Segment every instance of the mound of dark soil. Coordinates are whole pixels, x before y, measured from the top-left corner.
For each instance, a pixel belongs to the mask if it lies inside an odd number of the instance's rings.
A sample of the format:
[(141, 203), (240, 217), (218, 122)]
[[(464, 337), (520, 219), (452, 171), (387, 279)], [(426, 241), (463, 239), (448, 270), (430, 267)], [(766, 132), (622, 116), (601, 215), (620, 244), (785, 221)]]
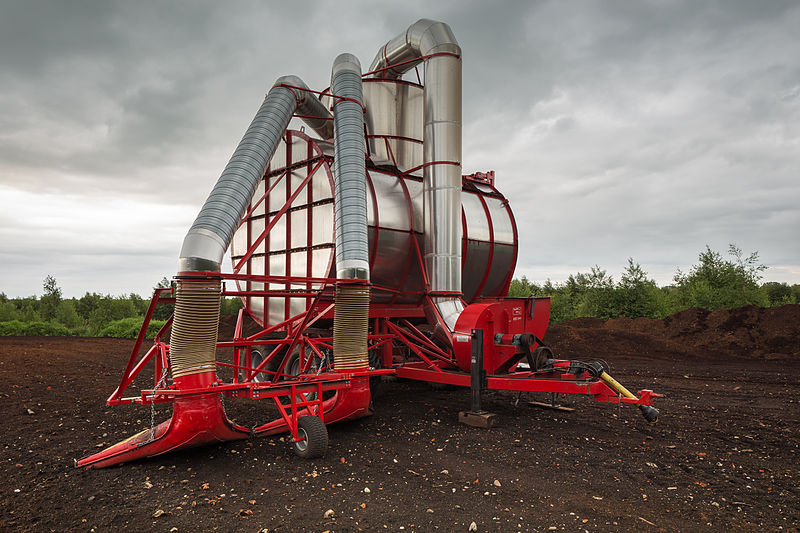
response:
[(551, 326), (545, 340), (557, 350), (558, 356), (588, 358), (589, 353), (594, 357), (607, 358), (635, 356), (678, 358), (738, 358), (776, 360), (800, 360), (800, 305), (785, 305), (768, 308), (746, 306), (729, 310), (724, 309), (713, 311), (697, 308), (682, 311), (662, 320), (621, 318), (607, 321), (591, 318), (580, 318)]
[[(221, 340), (228, 340), (233, 338), (238, 317), (239, 314), (221, 315), (218, 330), (218, 338)], [(244, 316), (244, 322), (242, 330), (243, 336), (253, 335), (262, 329), (245, 311)]]

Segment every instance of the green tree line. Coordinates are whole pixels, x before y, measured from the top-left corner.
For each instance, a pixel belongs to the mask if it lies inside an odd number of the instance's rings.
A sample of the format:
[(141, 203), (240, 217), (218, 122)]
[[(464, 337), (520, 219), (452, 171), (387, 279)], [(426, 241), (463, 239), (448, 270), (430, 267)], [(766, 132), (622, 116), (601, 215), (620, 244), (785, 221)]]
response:
[[(0, 292), (0, 336), (80, 336), (133, 338), (138, 334), (150, 302), (135, 293), (114, 296), (86, 292), (81, 298), (64, 298), (55, 278), (49, 274), (43, 281), (43, 293), (41, 297), (10, 298)], [(173, 312), (174, 305), (164, 303), (157, 305), (147, 335), (152, 338)], [(240, 298), (223, 298), (220, 306), (222, 315), (236, 312), (242, 306)], [(164, 277), (154, 288), (170, 288), (170, 282)]]
[(556, 323), (579, 317), (594, 317), (604, 319), (623, 317), (663, 318), (681, 310), (698, 307), (710, 310), (739, 307), (745, 305), (771, 306), (800, 303), (800, 285), (772, 282), (760, 283), (763, 272), (768, 268), (759, 262), (757, 251), (745, 256), (739, 248), (732, 244), (728, 250), (728, 259), (708, 247), (699, 254), (698, 261), (687, 273), (678, 269), (670, 286), (659, 287), (638, 263), (629, 258), (627, 266), (617, 282), (598, 266), (592, 267), (589, 272), (570, 275), (564, 283), (553, 283), (549, 280), (542, 284), (531, 283), (525, 276), (512, 280), (509, 296), (549, 296), (551, 300), (551, 322)]
[[(551, 322), (555, 323), (579, 317), (595, 317), (603, 319), (622, 317), (663, 318), (683, 309), (699, 307), (711, 310), (752, 304), (764, 307), (769, 306), (800, 303), (800, 285), (773, 282), (761, 283), (762, 275), (767, 267), (759, 263), (757, 251), (746, 256), (734, 245), (730, 245), (727, 259), (708, 247), (699, 254), (698, 261), (688, 272), (677, 271), (670, 286), (659, 287), (641, 266), (631, 259), (617, 282), (597, 265), (588, 272), (570, 275), (564, 283), (554, 283), (549, 280), (542, 284), (531, 283), (525, 276), (512, 280), (509, 296), (549, 296), (551, 300)], [(42, 297), (9, 298), (0, 292), (0, 335), (41, 336), (64, 336), (68, 335), (133, 338), (139, 331), (150, 301), (136, 294), (114, 296), (88, 292), (79, 298), (64, 298), (55, 278), (48, 275), (43, 282)], [(173, 305), (161, 303), (156, 309), (147, 334), (152, 337), (173, 312)], [(240, 298), (224, 298), (221, 304), (221, 314), (235, 313), (241, 306)], [(164, 277), (154, 288), (170, 288), (170, 282)]]

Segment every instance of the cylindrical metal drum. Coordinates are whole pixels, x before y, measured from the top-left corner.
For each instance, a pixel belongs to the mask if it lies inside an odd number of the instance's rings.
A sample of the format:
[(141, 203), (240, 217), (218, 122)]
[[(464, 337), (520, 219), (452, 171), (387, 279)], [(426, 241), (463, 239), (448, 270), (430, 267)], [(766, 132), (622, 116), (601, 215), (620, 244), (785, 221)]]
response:
[(423, 161), (423, 90), (422, 86), (399, 80), (385, 80), (373, 78), (365, 78), (363, 86), (363, 95), (366, 108), (365, 121), (367, 136), (367, 148), (370, 159), (376, 167), (394, 167), (403, 172), (418, 170), (415, 174), (422, 175), (420, 166)]
[[(425, 291), (421, 266), (423, 253), (422, 150), (422, 91), (420, 86), (399, 80), (367, 80), (364, 84), (368, 152), (371, 163), (367, 170), (367, 201), (369, 236), (369, 256), (373, 303), (419, 303)], [(231, 247), (234, 271), (240, 273), (308, 278), (335, 277), (333, 204), (332, 147), (330, 143), (312, 139), (301, 132), (288, 130), (251, 202), (251, 208), (235, 235)], [(464, 299), (469, 303), (479, 297), (498, 297), (506, 295), (517, 257), (517, 238), (515, 222), (507, 201), (489, 182), (464, 179), (462, 196), (462, 290)], [(311, 301), (307, 298), (279, 296), (253, 296), (245, 298), (246, 310), (263, 326), (275, 325), (304, 311)], [(309, 283), (271, 283), (270, 290), (312, 289)], [(239, 282), (240, 290), (264, 290), (263, 283)]]
[[(323, 278), (334, 277), (334, 244), (332, 155), (329, 143), (314, 140), (300, 132), (288, 131), (252, 201), (250, 211), (235, 234), (231, 248), (234, 270), (240, 273), (267, 275)], [(367, 169), (367, 199), (371, 279), (376, 288), (372, 292), (372, 301), (378, 303), (415, 303), (420, 301), (424, 288), (418, 252), (422, 253), (422, 183), (419, 177), (402, 175), (396, 171)], [(465, 180), (462, 197), (462, 215), (463, 231), (462, 290), (467, 303), (478, 297), (506, 296), (517, 254), (515, 222), (506, 200), (491, 184)], [(305, 310), (308, 300), (300, 297), (259, 296), (245, 298), (246, 309), (261, 325), (274, 325)], [(310, 284), (272, 283), (269, 288), (275, 290), (312, 288)], [(240, 282), (240, 290), (264, 290), (264, 283)], [(383, 287), (395, 292), (379, 290)]]

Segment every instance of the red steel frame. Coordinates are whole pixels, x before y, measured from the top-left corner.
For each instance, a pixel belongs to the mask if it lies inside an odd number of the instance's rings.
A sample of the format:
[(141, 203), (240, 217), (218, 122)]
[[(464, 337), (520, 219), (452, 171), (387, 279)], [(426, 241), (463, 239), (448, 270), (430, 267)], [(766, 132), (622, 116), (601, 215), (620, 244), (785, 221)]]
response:
[[(233, 348), (232, 362), (217, 361), (217, 367), (232, 369), (233, 377), (229, 383), (218, 379), (209, 384), (191, 380), (168, 386), (164, 381), (169, 369), (169, 345), (163, 340), (173, 321), (171, 316), (156, 335), (152, 346), (139, 357), (156, 304), (176, 302), (171, 289), (156, 289), (119, 384), (107, 401), (108, 405), (174, 403), (175, 419), (179, 409), (189, 410), (193, 404), (205, 413), (211, 412), (218, 395), (230, 398), (269, 398), (275, 403), (280, 417), (250, 430), (250, 434), (261, 435), (287, 431), (299, 441), (298, 418), (310, 414), (330, 423), (371, 413), (368, 378), (392, 373), (410, 379), (470, 387), (469, 364), (464, 362), (470, 330), (485, 330), (484, 361), (489, 389), (588, 395), (599, 402), (624, 403), (649, 406), (658, 395), (649, 390), (638, 391), (635, 398), (625, 398), (588, 371), (574, 370), (569, 361), (557, 360), (545, 370), (517, 370), (517, 363), (525, 354), (507, 340), (515, 334), (532, 333), (539, 339), (544, 336), (549, 318), (549, 300), (544, 298), (477, 298), (466, 305), (453, 333), (448, 331), (449, 345), (442, 346), (427, 332), (426, 309), (436, 311), (432, 298), (445, 295), (432, 293), (413, 221), (413, 213), (409, 213), (413, 253), (405, 263), (405, 278), (415, 260), (423, 277), (424, 289), (413, 304), (396, 304), (400, 291), (376, 285), (371, 286), (372, 293), (389, 292), (388, 303), (373, 303), (370, 307), (370, 330), (367, 349), (377, 354), (372, 369), (354, 372), (337, 372), (332, 361), (333, 341), (329, 331), (334, 309), (334, 288), (337, 283), (365, 283), (360, 280), (344, 280), (327, 277), (311, 277), (313, 187), (307, 187), (306, 276), (270, 275), (269, 234), (281, 218), (286, 216), (286, 273), (291, 274), (291, 204), (324, 165), (329, 174), (330, 158), (303, 132), (286, 131), (287, 168), (268, 170), (266, 176), (276, 177), (243, 218), (249, 249), (235, 261), (232, 274), (192, 273), (196, 276), (235, 281), (237, 290), (223, 290), (223, 296), (239, 296), (246, 302), (251, 298), (263, 298), (266, 318), (269, 298), (285, 298), (285, 319), (277, 324), (263, 326), (256, 334), (243, 335), (244, 309), (240, 309), (233, 338), (216, 343), (218, 348)], [(152, 431), (146, 442), (144, 432), (77, 464), (81, 466), (104, 466), (118, 462), (114, 455), (129, 454), (126, 460), (149, 455), (145, 453), (130, 453), (132, 448), (144, 446), (173, 429), (164, 423)], [(190, 437), (180, 446), (245, 437), (248, 431), (226, 419), (217, 435)], [(154, 385), (130, 397), (123, 394), (152, 361)], [(272, 214), (266, 197), (284, 181), (286, 202)], [(291, 153), (294, 135), (309, 141), (305, 159), (293, 163)], [(253, 239), (250, 217), (264, 203), (265, 228)], [(465, 180), (481, 184), (496, 193), (493, 172), (464, 176)], [(252, 273), (250, 259), (264, 242), (264, 273)], [(292, 191), (290, 171), (306, 166), (306, 178)], [(291, 316), (290, 305), (291, 298), (307, 299), (305, 310)], [(289, 375), (284, 368), (292, 355), (298, 353), (298, 375)], [(517, 226), (506, 200), (502, 200), (512, 222), (516, 263)], [(254, 367), (253, 349), (257, 346), (269, 353)], [(513, 266), (503, 279), (502, 292), (506, 295), (513, 275)], [(489, 209), (482, 195), (478, 195), (490, 225), (490, 234), (493, 230)], [(404, 178), (422, 166), (399, 174), (401, 184), (408, 197)], [(488, 266), (476, 294), (480, 294), (489, 276)], [(380, 231), (378, 215), (375, 211), (376, 246)], [(263, 284), (264, 290), (253, 290), (253, 283)], [(321, 369), (311, 372), (315, 360)], [(224, 405), (215, 408), (224, 416)], [(441, 161), (428, 164), (447, 164), (452, 162)], [(509, 371), (493, 373), (500, 367)]]
[[(333, 318), (333, 289), (337, 283), (351, 283), (355, 280), (268, 274), (269, 262), (265, 257), (265, 274), (256, 274), (251, 271), (249, 259), (282, 217), (287, 216), (286, 241), (291, 244), (290, 207), (321, 167), (330, 162), (310, 141), (304, 160), (292, 164), (291, 137), (297, 135), (310, 139), (299, 132), (287, 132), (287, 168), (266, 172), (277, 177), (251, 207), (241, 223), (247, 227), (249, 246), (247, 252), (236, 260), (233, 273), (221, 275), (244, 289), (224, 290), (222, 295), (264, 299), (275, 298), (285, 298), (287, 318), (277, 324), (266, 326), (253, 335), (243, 336), (244, 309), (240, 310), (233, 339), (218, 342), (218, 348), (233, 348), (232, 362), (217, 361), (217, 366), (233, 370), (233, 379), (228, 384), (218, 380), (210, 386), (180, 389), (158, 385), (169, 365), (169, 346), (163, 339), (172, 322), (171, 317), (155, 337), (153, 346), (142, 356), (138, 356), (156, 305), (175, 301), (170, 289), (156, 290), (118, 387), (106, 401), (111, 405), (131, 403), (154, 404), (213, 393), (232, 398), (272, 398), (282, 418), (255, 427), (254, 434), (288, 431), (297, 439), (297, 419), (304, 414), (313, 414), (326, 421), (325, 392), (346, 389), (366, 378), (384, 374), (395, 374), (404, 378), (469, 387), (470, 375), (462, 357), (458, 357), (456, 343), (441, 347), (425, 331), (425, 307), (433, 308), (432, 297), (442, 295), (431, 293), (422, 255), (410, 213), (413, 253), (406, 265), (406, 274), (414, 260), (418, 263), (425, 287), (415, 304), (394, 304), (398, 291), (373, 284), (371, 291), (395, 293), (388, 303), (371, 305), (368, 348), (378, 354), (376, 368), (360, 372), (337, 373), (331, 364), (322, 373), (309, 373), (314, 359), (331, 362), (333, 337), (309, 333), (309, 329)], [(572, 374), (563, 371), (567, 361), (555, 361), (555, 368), (537, 371), (518, 371), (514, 362), (507, 373), (495, 375), (490, 373), (502, 361), (514, 357), (519, 360), (521, 354), (513, 346), (494, 343), (490, 337), (484, 345), (485, 360), (496, 360), (486, 364), (488, 389), (589, 395), (600, 402), (651, 405), (654, 394), (648, 390), (638, 391), (636, 398), (624, 398), (599, 379), (584, 372)], [(466, 301), (460, 330), (467, 334), (471, 327), (486, 327), (486, 315), (508, 309), (530, 311), (528, 319), (514, 331), (492, 329), (492, 335), (522, 333), (530, 329), (540, 338), (544, 336), (549, 315), (549, 302), (534, 313), (536, 301), (514, 298), (479, 298), (470, 306)], [(250, 232), (249, 218), (282, 181), (285, 185), (285, 201), (255, 238)], [(136, 396), (122, 396), (151, 360), (153, 364), (154, 387), (140, 391)], [(291, 168), (307, 167), (307, 175), (294, 190), (286, 177)], [(308, 302), (305, 311), (289, 316), (289, 298), (305, 298)], [(495, 191), (493, 173), (464, 176)], [(287, 375), (285, 367), (292, 353), (298, 353), (300, 376)], [(252, 353), (255, 346), (269, 351), (260, 363), (254, 366)], [(307, 220), (307, 259), (306, 272), (310, 272), (311, 221)], [(307, 187), (306, 205), (314, 203), (311, 187)], [(291, 254), (286, 253), (286, 271), (291, 272)], [(510, 271), (503, 283), (505, 293), (512, 279)], [(207, 272), (206, 277), (219, 279), (220, 273)], [(263, 284), (264, 290), (252, 290), (253, 283)], [(518, 228), (511, 216), (515, 241)], [(483, 198), (479, 197), (488, 217), (488, 208)], [(333, 421), (350, 417), (339, 413)], [(488, 268), (480, 286), (486, 283)], [(376, 212), (376, 231), (380, 231)], [(490, 318), (488, 323), (503, 322)], [(277, 284), (283, 289), (270, 289)]]
[[(219, 348), (233, 347), (233, 362), (217, 361), (218, 366), (233, 369), (233, 380), (227, 384), (219, 380), (211, 386), (178, 390), (167, 386), (142, 389), (137, 396), (122, 396), (151, 360), (154, 364), (154, 383), (158, 383), (169, 363), (169, 346), (162, 340), (171, 323), (171, 317), (156, 335), (152, 347), (139, 358), (146, 330), (157, 304), (175, 302), (170, 289), (156, 289), (119, 385), (107, 400), (108, 405), (165, 403), (188, 397), (206, 395), (211, 392), (231, 398), (272, 398), (282, 418), (255, 428), (254, 434), (287, 430), (297, 439), (297, 419), (304, 414), (313, 414), (325, 420), (323, 392), (349, 388), (354, 379), (394, 374), (404, 378), (469, 387), (470, 375), (459, 362), (452, 349), (441, 347), (419, 328), (424, 314), (423, 306), (372, 305), (370, 311), (371, 331), (367, 348), (380, 354), (378, 368), (357, 372), (339, 373), (330, 368), (316, 374), (309, 373), (313, 359), (331, 361), (333, 337), (310, 335), (308, 330), (321, 320), (330, 320), (333, 316), (333, 288), (336, 283), (359, 283), (353, 280), (243, 274), (225, 274), (227, 280), (315, 287), (309, 290), (224, 291), (223, 296), (241, 296), (300, 297), (312, 300), (309, 309), (273, 326), (266, 327), (249, 336), (243, 336), (244, 309), (240, 309), (233, 339), (217, 342)], [(557, 360), (553, 368), (542, 371), (512, 371), (506, 374), (488, 376), (488, 388), (498, 390), (561, 393), (587, 395), (601, 402), (651, 405), (655, 394), (648, 390), (639, 390), (635, 399), (623, 398), (603, 381), (584, 372), (572, 374), (565, 371), (570, 362)], [(286, 374), (284, 367), (293, 351), (299, 355), (299, 376)], [(258, 365), (253, 366), (253, 347), (271, 347), (270, 353)], [(268, 381), (256, 379), (260, 375), (270, 376)], [(219, 277), (218, 273), (206, 273), (210, 277)]]

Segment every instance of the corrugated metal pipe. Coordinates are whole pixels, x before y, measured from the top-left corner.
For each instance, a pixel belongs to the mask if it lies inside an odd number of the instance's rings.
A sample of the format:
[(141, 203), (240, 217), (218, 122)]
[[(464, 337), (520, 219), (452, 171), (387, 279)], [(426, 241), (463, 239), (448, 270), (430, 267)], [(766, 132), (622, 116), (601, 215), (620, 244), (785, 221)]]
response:
[[(462, 75), (461, 50), (450, 27), (445, 23), (421, 19), (381, 48), (370, 66), (370, 71), (389, 68), (374, 74), (375, 77), (397, 79), (420, 62), (424, 61), (423, 203), (424, 215), (424, 250), (426, 267), (437, 312), (449, 332), (454, 330), (457, 318), (463, 310), (462, 300), (455, 296), (435, 296), (436, 293), (461, 293), (461, 257), (462, 235), (461, 211), (462, 113)], [(404, 61), (409, 61), (402, 65), (396, 65)]]
[[(340, 54), (333, 63), (331, 79), (331, 89), (334, 96), (334, 141), (335, 161), (334, 165), (336, 270), (337, 278), (354, 279), (369, 281), (365, 155), (361, 66), (357, 58), (351, 54)], [(370, 294), (368, 283), (339, 283), (336, 288), (334, 315), (334, 366), (337, 371), (351, 370), (368, 368), (367, 341)]]
[(331, 114), (313, 94), (308, 92), (305, 83), (297, 76), (285, 76), (278, 79), (269, 92), (206, 201), (184, 240), (179, 259), (179, 277), (176, 298), (176, 310), (171, 332), (170, 349), (172, 379), (187, 375), (205, 373), (215, 370), (215, 349), (217, 337), (221, 284), (219, 280), (191, 279), (192, 272), (220, 272), (223, 257), (262, 177), (294, 113), (313, 116), (303, 120), (323, 138), (332, 138), (333, 128)]

